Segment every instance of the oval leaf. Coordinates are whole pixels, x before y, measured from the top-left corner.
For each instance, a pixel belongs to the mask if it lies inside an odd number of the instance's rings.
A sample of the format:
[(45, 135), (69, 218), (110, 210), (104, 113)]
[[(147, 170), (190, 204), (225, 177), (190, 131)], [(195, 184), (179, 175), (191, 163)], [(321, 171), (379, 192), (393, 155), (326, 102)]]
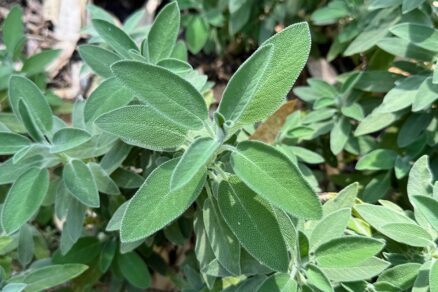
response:
[(80, 160), (73, 159), (64, 166), (63, 174), (63, 178), (65, 185), (72, 195), (85, 205), (93, 208), (97, 208), (100, 204), (99, 200), (99, 196), (95, 180), (90, 170), (85, 163)]

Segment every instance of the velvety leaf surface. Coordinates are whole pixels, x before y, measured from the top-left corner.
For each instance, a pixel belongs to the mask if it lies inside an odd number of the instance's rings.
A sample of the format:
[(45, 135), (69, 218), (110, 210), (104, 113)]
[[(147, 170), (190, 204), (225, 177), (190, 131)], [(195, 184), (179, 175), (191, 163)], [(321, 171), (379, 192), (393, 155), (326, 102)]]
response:
[[(78, 49), (80, 55), (82, 60), (96, 73), (102, 77), (107, 78), (112, 76), (112, 72), (110, 66), (121, 59), (118, 55), (106, 49), (93, 45), (81, 45)], [(119, 96), (122, 98), (124, 96)]]
[(263, 264), (277, 271), (286, 271), (288, 266), (288, 259), (287, 250), (278, 224), (270, 206), (259, 197), (236, 177), (232, 176), (228, 181), (221, 182), (218, 195), (218, 202), (221, 213), (227, 223), (244, 248), (253, 256)]
[(129, 283), (138, 288), (145, 288), (149, 287), (151, 283), (151, 279), (150, 274), (148, 268), (140, 256), (135, 252), (128, 252), (130, 253), (122, 254), (118, 255), (117, 260), (118, 267), (122, 275), (126, 278)]
[(85, 143), (91, 139), (91, 135), (87, 132), (81, 129), (73, 128), (63, 128), (56, 132), (53, 136), (52, 142), (53, 146), (49, 149), (51, 153), (57, 153), (72, 149)]
[(287, 274), (282, 274), (278, 273), (280, 274), (274, 274), (264, 281), (258, 289), (257, 292), (293, 292), (297, 291), (298, 286), (295, 280)]
[(178, 147), (185, 141), (186, 137), (187, 129), (182, 126), (161, 113), (155, 110), (151, 106), (141, 105), (134, 105), (116, 109), (108, 113), (102, 115), (95, 121), (96, 125), (105, 131), (115, 135), (120, 138), (126, 143), (144, 148), (155, 150), (164, 150)]
[(99, 196), (95, 180), (90, 170), (85, 163), (80, 160), (74, 159), (67, 163), (64, 167), (63, 174), (63, 178), (65, 185), (72, 195), (85, 205), (90, 207), (95, 208), (99, 207), (100, 203)]
[(206, 178), (204, 173), (199, 173), (188, 183), (183, 187), (175, 191), (170, 191), (169, 186), (172, 173), (178, 162), (178, 159), (174, 159), (162, 164), (152, 172), (134, 196), (130, 201), (122, 219), (121, 230), (121, 240), (124, 242), (130, 242), (147, 237), (165, 226), (182, 214), (193, 202), (199, 194)]
[(237, 151), (232, 153), (231, 158), (231, 165), (238, 177), (254, 191), (268, 201), (277, 207), (288, 212), (292, 215), (300, 218), (317, 219), (321, 217), (322, 213), (321, 205), (315, 193), (294, 164), (281, 152), (270, 146), (259, 142), (249, 141), (240, 143), (237, 147)]
[(202, 127), (203, 123), (208, 117), (207, 107), (201, 94), (187, 81), (175, 74), (165, 68), (134, 61), (119, 61), (111, 66), (113, 73), (121, 82), (124, 85), (135, 93), (137, 97), (144, 101), (163, 115), (177, 124), (185, 127), (189, 129), (198, 129)]
[(0, 154), (3, 155), (13, 154), (18, 151), (24, 147), (29, 146), (32, 142), (26, 137), (18, 134), (6, 132), (0, 132)]
[(350, 282), (368, 279), (380, 274), (384, 270), (390, 265), (390, 263), (376, 257), (372, 257), (359, 264), (346, 267), (337, 267), (323, 268), (321, 269), (327, 276), (330, 280), (338, 282)]
[(24, 224), (35, 215), (41, 205), (48, 190), (49, 184), (49, 175), (47, 169), (30, 168), (18, 178), (10, 189), (5, 199), (1, 214), (2, 227), (6, 233), (10, 234), (16, 231)]
[(351, 208), (344, 208), (329, 214), (326, 216), (316, 225), (311, 234), (309, 240), (312, 251), (322, 244), (335, 238), (340, 237), (344, 234), (345, 228), (346, 228), (351, 215)]

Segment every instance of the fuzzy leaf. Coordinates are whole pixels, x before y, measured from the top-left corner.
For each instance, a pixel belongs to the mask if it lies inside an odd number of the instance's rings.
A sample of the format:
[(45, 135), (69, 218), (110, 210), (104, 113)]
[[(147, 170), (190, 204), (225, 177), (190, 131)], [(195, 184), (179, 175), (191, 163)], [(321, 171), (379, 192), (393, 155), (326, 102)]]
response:
[(394, 166), (395, 160), (398, 154), (392, 150), (384, 149), (377, 149), (368, 153), (364, 156), (360, 158), (356, 165), (356, 170), (381, 170), (392, 169)]
[(144, 262), (142, 258), (135, 252), (130, 252), (125, 254), (119, 254), (117, 258), (117, 262), (118, 268), (121, 273), (126, 279), (129, 283), (138, 288), (146, 288), (150, 286), (151, 282), (151, 277), (147, 266)]
[(161, 60), (170, 56), (176, 43), (180, 27), (180, 13), (177, 1), (173, 1), (161, 9), (150, 29), (147, 40), (149, 51), (149, 57), (152, 63), (156, 63)]
[(433, 240), (429, 233), (424, 229), (416, 224), (398, 223), (389, 223), (381, 226), (381, 232), (392, 239), (398, 242), (404, 243), (411, 246), (421, 247), (425, 247), (433, 245)]
[(24, 147), (29, 146), (32, 142), (26, 137), (18, 134), (6, 132), (0, 132), (0, 155), (4, 155), (13, 154), (15, 153)]
[(80, 160), (74, 159), (67, 163), (64, 167), (63, 174), (63, 178), (65, 185), (72, 195), (85, 205), (93, 208), (97, 208), (100, 204), (99, 200), (99, 196), (95, 180), (90, 170), (85, 163)]
[(426, 219), (437, 232), (438, 230), (438, 201), (432, 197), (426, 196), (414, 195), (416, 196), (411, 196), (410, 199), (413, 204), (416, 208), (415, 211), (419, 211)]
[(372, 257), (359, 264), (346, 267), (339, 267), (323, 268), (321, 269), (328, 278), (333, 281), (338, 282), (350, 282), (364, 280), (374, 277), (378, 275), (390, 265), (390, 263), (376, 257)]
[[(395, 26), (390, 29), (391, 33), (420, 47), (431, 51), (438, 52), (438, 30), (424, 25), (413, 23), (405, 22)], [(412, 1), (405, 1), (408, 2), (415, 2), (414, 0)]]
[(174, 121), (169, 119), (161, 113), (155, 110), (151, 106), (141, 105), (136, 105), (132, 106), (128, 106), (116, 109), (108, 113), (101, 115), (95, 122), (101, 129), (114, 135), (120, 138), (126, 143), (132, 145), (154, 150), (162, 150), (175, 148), (183, 144), (186, 138), (187, 129), (178, 124)]
[(1, 214), (2, 227), (7, 234), (10, 234), (16, 231), (30, 219), (35, 215), (42, 203), (48, 190), (49, 184), (49, 175), (47, 169), (31, 168), (18, 178), (10, 189), (5, 199)]
[(10, 78), (9, 85), (9, 97), (11, 106), (15, 114), (20, 117), (19, 105), (19, 101), (22, 100), (31, 110), (31, 115), (37, 125), (41, 130), (46, 131), (51, 131), (53, 121), (52, 116), (52, 112), (46, 99), (40, 90), (33, 82), (26, 78), (18, 75), (15, 75)]
[(119, 54), (129, 59), (131, 55), (130, 50), (138, 51), (137, 45), (135, 43), (125, 32), (113, 24), (107, 21), (99, 19), (93, 19), (92, 22), (94, 27), (102, 39)]
[(421, 264), (417, 263), (408, 263), (404, 264), (397, 265), (386, 270), (376, 279), (380, 282), (385, 282), (390, 284), (396, 287), (402, 291), (407, 290), (412, 287), (413, 284), (421, 266)]
[(348, 267), (357, 265), (364, 262), (375, 255), (382, 250), (385, 244), (384, 242), (376, 239), (366, 237), (354, 236), (347, 236), (334, 239), (321, 245), (316, 249), (315, 254), (316, 260), (320, 266), (325, 268), (342, 267)]
[(56, 49), (48, 49), (50, 50), (45, 50), (37, 54), (33, 55), (23, 63), (23, 66), (21, 70), (27, 74), (27, 75), (31, 75), (44, 72), (47, 66), (52, 62), (60, 55), (61, 51), (62, 50)]
[[(81, 45), (78, 50), (81, 58), (94, 72), (101, 76), (105, 78), (112, 76), (112, 72), (110, 66), (121, 59), (118, 55), (106, 49), (97, 46), (91, 45)], [(124, 97), (120, 96), (122, 98)]]
[(134, 196), (129, 202), (128, 206), (124, 214), (121, 225), (121, 238), (122, 242), (132, 242), (146, 237), (154, 233), (168, 224), (182, 214), (193, 202), (198, 197), (205, 180), (205, 173), (199, 173), (188, 183), (183, 187), (175, 191), (170, 191), (169, 186), (172, 173), (178, 162), (178, 159), (172, 159), (156, 168), (149, 176)]
[(286, 274), (278, 273), (280, 274), (274, 274), (265, 280), (260, 286), (257, 290), (257, 292), (296, 292), (298, 289), (298, 285), (296, 282), (290, 275)]
[(21, 7), (17, 5), (14, 5), (9, 12), (7, 16), (4, 20), (2, 29), (3, 35), (3, 41), (10, 56), (14, 58), (19, 51), (23, 44), (25, 40), (24, 26), (23, 19), (23, 11)]
[(310, 244), (310, 248), (313, 250), (317, 248), (322, 244), (331, 240), (335, 238), (341, 237), (344, 233), (351, 215), (351, 208), (343, 208), (326, 216), (316, 225), (311, 234), (309, 240)]
[(334, 291), (334, 290), (328, 278), (327, 277), (317, 266), (310, 264), (307, 268), (306, 275), (308, 279), (308, 284), (313, 287), (314, 287), (319, 291), (325, 291), (329, 292)]
[(236, 177), (234, 176), (220, 183), (218, 197), (218, 202), (221, 213), (228, 225), (245, 249), (261, 263), (276, 271), (286, 271), (288, 267), (288, 257), (287, 250), (278, 224), (270, 206), (252, 191)]
[(322, 213), (321, 205), (315, 193), (301, 174), (297, 168), (283, 153), (268, 145), (260, 142), (250, 141), (241, 142), (237, 147), (237, 151), (233, 152), (231, 156), (231, 164), (233, 169), (239, 178), (254, 191), (268, 201), (277, 207), (299, 218), (317, 219), (321, 217)]
[(75, 128), (63, 128), (56, 132), (53, 137), (52, 142), (53, 146), (49, 149), (51, 153), (58, 153), (69, 150), (76, 147), (81, 145), (87, 142), (91, 139), (91, 135), (87, 132), (83, 130)]
[(163, 115), (177, 124), (185, 127), (189, 129), (198, 129), (202, 127), (204, 122), (208, 117), (208, 113), (206, 105), (202, 96), (189, 82), (168, 70), (164, 68), (135, 61), (120, 61), (111, 66), (114, 74), (121, 82), (125, 86), (135, 92), (137, 96)]
[(205, 137), (201, 137), (194, 141), (184, 153), (176, 166), (171, 178), (170, 182), (170, 186), (171, 190), (176, 190), (182, 187), (189, 182), (200, 172), (206, 172), (206, 168), (208, 164), (212, 159), (215, 153), (220, 145), (217, 141), (211, 138)]

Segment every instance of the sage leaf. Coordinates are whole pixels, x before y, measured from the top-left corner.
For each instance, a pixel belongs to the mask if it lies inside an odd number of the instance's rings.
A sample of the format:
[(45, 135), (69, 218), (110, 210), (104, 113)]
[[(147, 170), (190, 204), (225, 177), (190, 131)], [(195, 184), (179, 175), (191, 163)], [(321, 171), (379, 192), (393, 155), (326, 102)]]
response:
[(410, 171), (408, 180), (407, 189), (408, 195), (411, 202), (415, 207), (415, 204), (412, 199), (413, 196), (431, 196), (433, 191), (432, 188), (433, 179), (433, 175), (429, 167), (429, 160), (428, 156), (424, 155), (417, 160), (412, 167)]
[(134, 98), (133, 93), (126, 88), (115, 78), (109, 78), (101, 83), (92, 93), (87, 99), (84, 109), (84, 118), (86, 123), (95, 121), (94, 120), (98, 117), (103, 114), (124, 106), (128, 105)]
[(50, 153), (58, 153), (66, 151), (72, 149), (81, 145), (91, 140), (91, 135), (87, 132), (81, 129), (73, 128), (63, 128), (58, 131), (53, 135), (52, 142), (53, 146), (50, 147)]
[(316, 266), (312, 264), (309, 264), (307, 268), (306, 275), (308, 279), (308, 284), (313, 287), (315, 288), (319, 291), (325, 291), (329, 292), (334, 290), (329, 280), (325, 274)]
[(428, 292), (429, 290), (429, 273), (431, 265), (431, 261), (426, 261), (428, 262), (423, 263), (418, 272), (416, 279), (412, 288), (412, 292)]
[(298, 291), (298, 285), (294, 279), (289, 275), (288, 274), (278, 273), (279, 274), (274, 274), (265, 280), (260, 286), (257, 290), (257, 292), (294, 292)]
[(242, 64), (230, 80), (225, 90), (218, 110), (224, 117), (227, 120), (233, 121), (235, 125), (240, 125), (249, 124), (264, 119), (263, 115), (258, 116), (262, 104), (265, 105), (269, 99), (271, 102), (271, 96), (262, 96), (258, 95), (259, 88), (264, 79), (268, 68), (271, 62), (274, 50), (273, 45), (269, 44), (256, 51), (253, 55)]
[(220, 145), (217, 141), (211, 138), (205, 137), (201, 137), (194, 141), (184, 153), (175, 168), (172, 174), (170, 182), (170, 186), (171, 190), (175, 190), (182, 187), (189, 182), (200, 172), (206, 172), (207, 165), (211, 161)]
[(213, 201), (206, 199), (203, 206), (203, 221), (208, 239), (211, 245), (212, 250), (215, 256), (224, 268), (233, 274), (238, 275), (241, 273), (240, 262), (240, 245), (236, 238), (225, 222), (219, 211)]
[(432, 197), (426, 196), (415, 195), (410, 197), (410, 199), (413, 204), (416, 208), (415, 211), (419, 211), (426, 219), (433, 228), (437, 231), (438, 231), (438, 201)]
[(183, 144), (186, 139), (187, 129), (183, 127), (154, 109), (151, 106), (138, 105), (123, 107), (102, 115), (94, 123), (105, 131), (117, 136), (122, 139), (125, 143), (153, 150), (163, 150), (175, 148)]
[(324, 217), (340, 209), (345, 208), (351, 208), (353, 207), (358, 194), (359, 188), (359, 183), (352, 183), (340, 191), (334, 198), (330, 199), (323, 205), (323, 209)]
[(234, 176), (220, 183), (218, 195), (218, 203), (221, 213), (229, 227), (245, 249), (261, 263), (276, 271), (287, 271), (289, 259), (288, 258), (287, 249), (278, 224), (276, 220), (271, 207), (236, 177)]
[(180, 12), (177, 0), (173, 1), (162, 8), (156, 17), (150, 29), (147, 40), (149, 51), (149, 57), (152, 63), (156, 63), (161, 60), (167, 58), (171, 55), (177, 39), (180, 27)]
[(384, 271), (379, 276), (377, 280), (380, 282), (384, 282), (388, 283), (401, 290), (407, 290), (411, 288), (419, 271), (422, 265), (418, 263), (407, 263), (405, 264), (400, 264), (390, 268)]
[(126, 58), (130, 58), (130, 50), (138, 51), (137, 45), (135, 43), (125, 32), (113, 24), (107, 21), (100, 19), (93, 19), (92, 22), (93, 26), (96, 30), (102, 39), (119, 54)]
[[(103, 77), (107, 78), (112, 76), (112, 72), (110, 66), (121, 59), (118, 55), (106, 49), (93, 45), (81, 45), (78, 49), (81, 58), (94, 72)], [(123, 98), (122, 94), (119, 98)]]
[(31, 291), (40, 291), (48, 289), (64, 283), (78, 276), (88, 269), (88, 266), (81, 264), (67, 264), (63, 265), (51, 265), (30, 270), (29, 272), (17, 275), (8, 280), (8, 283), (23, 283), (27, 284), (26, 290)]
[(119, 61), (111, 66), (114, 74), (121, 82), (125, 86), (134, 92), (138, 98), (144, 101), (163, 115), (176, 123), (189, 129), (198, 129), (202, 127), (204, 122), (208, 117), (208, 113), (206, 105), (202, 96), (189, 82), (168, 70), (164, 68), (135, 61)]
[(130, 252), (125, 254), (121, 254), (117, 256), (117, 264), (120, 271), (122, 275), (126, 278), (129, 283), (138, 288), (146, 288), (150, 286), (151, 282), (151, 277), (148, 269), (146, 265), (142, 259), (136, 252)]
[(393, 169), (397, 155), (396, 151), (385, 149), (377, 149), (368, 153), (364, 156), (360, 158), (356, 165), (356, 170), (378, 170)]
[(43, 73), (48, 65), (57, 58), (60, 54), (61, 50), (57, 49), (48, 49), (50, 50), (45, 50), (32, 56), (26, 60), (23, 64), (22, 71), (27, 73), (28, 76), (33, 75), (39, 73)]
[(372, 257), (356, 265), (352, 265), (347, 267), (327, 267), (321, 268), (325, 275), (331, 280), (337, 282), (350, 282), (364, 280), (374, 277), (378, 275), (390, 265), (390, 263), (376, 257)]
[(426, 49), (431, 51), (438, 52), (438, 30), (421, 24), (412, 23), (406, 22), (407, 23), (402, 23), (395, 26), (390, 29), (391, 33), (422, 48)]
[(349, 136), (351, 132), (351, 125), (348, 119), (341, 117), (335, 123), (330, 133), (330, 148), (333, 154), (337, 155), (338, 154), (343, 150), (348, 140)]
[(113, 214), (107, 225), (105, 230), (108, 231), (115, 231), (120, 230), (121, 222), (127, 207), (129, 201), (126, 201), (118, 207), (116, 211)]
[(26, 137), (18, 134), (6, 132), (0, 132), (0, 155), (4, 155), (13, 154), (20, 150), (24, 147), (29, 146), (32, 142)]
[(174, 191), (170, 191), (169, 186), (172, 173), (178, 162), (178, 159), (173, 159), (162, 164), (153, 171), (130, 201), (122, 219), (120, 235), (122, 242), (132, 242), (146, 237), (154, 233), (168, 224), (179, 216), (190, 206), (200, 193), (205, 180), (205, 173), (199, 173), (188, 183), (183, 187)]
[(194, 15), (191, 19), (187, 25), (187, 28), (185, 34), (186, 39), (188, 48), (194, 55), (200, 52), (207, 42), (209, 38), (209, 25), (207, 20), (205, 17), (201, 16)]
[(344, 233), (351, 215), (351, 208), (343, 208), (326, 216), (316, 225), (311, 234), (309, 239), (310, 245), (311, 250), (315, 250), (318, 246), (335, 238), (341, 237)]
[(95, 208), (99, 207), (100, 203), (99, 196), (95, 180), (90, 170), (85, 163), (80, 160), (74, 159), (67, 163), (64, 167), (63, 174), (63, 178), (65, 185), (72, 195), (81, 202), (85, 205), (90, 207)]
[(260, 142), (250, 141), (246, 141), (238, 144), (236, 151), (231, 154), (231, 164), (234, 171), (239, 178), (254, 191), (275, 206), (299, 218), (317, 219), (321, 217), (322, 213), (321, 205), (315, 193), (301, 174), (297, 168), (283, 153), (268, 145)]
[(18, 75), (15, 75), (10, 78), (9, 83), (9, 98), (12, 109), (16, 115), (20, 117), (20, 113), (18, 105), (20, 100), (23, 100), (28, 108), (32, 108), (31, 115), (32, 117), (39, 128), (40, 129), (47, 132), (51, 130), (53, 121), (52, 116), (52, 112), (46, 99), (40, 90), (33, 82), (26, 78)]
[(437, 100), (438, 100), (438, 86), (437, 84), (433, 84), (432, 77), (429, 77), (421, 84), (416, 95), (412, 105), (412, 112), (416, 112), (427, 109)]
[(382, 250), (385, 244), (383, 241), (371, 238), (358, 236), (347, 236), (333, 239), (319, 246), (315, 251), (315, 256), (316, 260), (321, 267), (326, 267), (330, 268), (337, 267), (350, 267), (364, 262), (378, 253)]
[(437, 292), (438, 290), (438, 261), (435, 260), (432, 265), (430, 270), (429, 275), (430, 291), (433, 292)]
[(3, 229), (7, 234), (11, 234), (18, 230), (23, 225), (35, 215), (42, 203), (48, 190), (49, 184), (49, 175), (47, 169), (30, 168), (17, 179), (10, 189), (6, 197), (1, 214), (1, 220)]
[(419, 226), (415, 224), (399, 223), (391, 223), (383, 225), (380, 229), (382, 233), (394, 240), (398, 242), (404, 243), (411, 246), (421, 247), (425, 247), (433, 245), (433, 240), (430, 234), (426, 230)]
[(19, 53), (20, 49), (24, 43), (25, 39), (25, 34), (24, 29), (25, 31), (23, 20), (23, 11), (21, 7), (17, 5), (14, 5), (9, 12), (7, 16), (4, 20), (2, 29), (3, 35), (2, 37), (8, 53), (11, 57), (15, 59), (16, 55)]

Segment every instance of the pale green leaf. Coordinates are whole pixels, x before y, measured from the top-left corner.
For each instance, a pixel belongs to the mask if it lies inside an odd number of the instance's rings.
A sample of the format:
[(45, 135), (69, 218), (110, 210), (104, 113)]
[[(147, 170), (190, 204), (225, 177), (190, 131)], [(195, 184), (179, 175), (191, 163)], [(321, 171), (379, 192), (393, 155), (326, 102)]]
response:
[[(101, 76), (105, 78), (112, 76), (112, 72), (110, 66), (121, 59), (118, 55), (106, 49), (97, 46), (91, 45), (81, 45), (78, 49), (81, 59), (96, 73)], [(124, 98), (121, 95), (120, 98)]]
[(122, 219), (121, 228), (121, 240), (124, 242), (130, 242), (147, 237), (165, 226), (182, 214), (193, 202), (199, 194), (204, 184), (205, 178), (205, 173), (199, 173), (188, 183), (183, 187), (175, 191), (170, 191), (169, 186), (172, 173), (178, 162), (177, 158), (164, 163), (154, 170), (148, 177), (144, 183), (130, 201)]
[(3, 155), (13, 154), (15, 153), (24, 147), (29, 146), (32, 142), (26, 137), (18, 134), (6, 132), (0, 132), (0, 154)]
[(381, 226), (379, 231), (394, 240), (398, 242), (406, 244), (412, 246), (421, 247), (425, 247), (433, 245), (433, 240), (430, 234), (426, 230), (419, 226), (415, 224), (399, 223), (390, 223)]
[(58, 131), (53, 135), (52, 142), (53, 146), (50, 147), (50, 153), (58, 153), (66, 151), (79, 146), (87, 142), (91, 139), (91, 135), (87, 132), (81, 129), (73, 128), (63, 128)]
[(119, 54), (127, 58), (130, 58), (130, 50), (138, 51), (137, 45), (135, 43), (125, 32), (113, 24), (107, 21), (99, 19), (92, 19), (93, 27), (94, 27), (102, 39)]
[(395, 113), (381, 113), (376, 110), (373, 112), (360, 122), (354, 133), (355, 136), (360, 136), (378, 131), (387, 127), (398, 119), (399, 116)]
[(417, 211), (421, 213), (435, 230), (438, 231), (438, 201), (434, 198), (427, 196), (415, 195), (410, 197), (411, 202), (412, 202), (416, 209), (415, 208), (416, 213)]
[(432, 265), (429, 274), (429, 280), (430, 288), (430, 292), (438, 292), (438, 261), (436, 260), (435, 260)]
[(61, 51), (62, 50), (56, 49), (48, 49), (50, 50), (45, 50), (32, 56), (26, 60), (25, 61), (21, 70), (27, 74), (27, 75), (31, 75), (39, 73), (43, 73), (46, 69), (47, 66), (52, 62), (60, 55)]
[(3, 41), (9, 54), (14, 59), (16, 54), (17, 54), (24, 43), (25, 39), (24, 24), (23, 19), (23, 10), (19, 5), (14, 5), (11, 9), (8, 14), (4, 20), (2, 29), (3, 37)]
[(90, 170), (85, 163), (80, 160), (74, 159), (67, 163), (64, 167), (63, 174), (63, 178), (65, 185), (72, 195), (85, 205), (90, 207), (95, 208), (99, 207), (100, 201), (96, 183), (92, 174)]
[(334, 290), (328, 278), (327, 277), (317, 266), (311, 264), (307, 266), (307, 269), (306, 274), (308, 281), (307, 283), (311, 286), (317, 289), (317, 291), (325, 291), (329, 292), (334, 291)]
[(416, 112), (430, 108), (433, 103), (437, 100), (438, 100), (438, 84), (433, 84), (433, 82), (432, 77), (429, 77), (421, 84), (416, 95), (412, 105), (412, 112)]
[(120, 61), (111, 66), (114, 74), (121, 82), (125, 86), (135, 92), (136, 96), (144, 101), (163, 115), (176, 123), (189, 129), (198, 129), (202, 127), (204, 122), (208, 117), (208, 113), (206, 105), (202, 96), (189, 82), (168, 70), (164, 68), (135, 61)]
[(173, 1), (161, 9), (150, 29), (148, 36), (148, 40), (149, 56), (152, 63), (156, 63), (162, 59), (167, 58), (171, 55), (177, 39), (180, 27), (180, 14), (178, 5), (178, 1)]
[(161, 113), (155, 110), (151, 106), (141, 105), (134, 105), (116, 109), (108, 113), (101, 115), (95, 122), (101, 129), (115, 135), (120, 138), (126, 143), (144, 148), (155, 150), (166, 150), (178, 147), (186, 140), (187, 129), (182, 126)]
[[(395, 26), (390, 29), (391, 33), (422, 48), (433, 51), (438, 52), (438, 30), (431, 27), (419, 24), (405, 22), (407, 23), (402, 23)], [(407, 1), (408, 2), (415, 2), (415, 0)]]
[(315, 193), (301, 174), (297, 168), (283, 153), (268, 145), (260, 142), (251, 141), (247, 141), (239, 144), (236, 151), (231, 154), (231, 164), (235, 172), (244, 183), (248, 185), (251, 189), (277, 207), (288, 212), (292, 215), (302, 218), (317, 219), (321, 217), (322, 213), (321, 205)]
[(348, 118), (340, 117), (334, 124), (333, 128), (330, 133), (330, 148), (333, 154), (337, 155), (338, 154), (343, 150), (347, 142), (351, 132), (351, 124)]
[(118, 268), (121, 273), (129, 283), (138, 288), (146, 288), (150, 286), (151, 282), (151, 277), (147, 266), (142, 259), (136, 252), (130, 252), (125, 254), (119, 254), (117, 257), (117, 262)]
[(185, 36), (187, 43), (188, 48), (192, 54), (196, 54), (200, 52), (207, 42), (209, 37), (209, 25), (205, 17), (194, 15), (189, 22), (186, 29)]
[(394, 166), (395, 160), (398, 154), (392, 150), (384, 149), (376, 149), (367, 154), (359, 159), (357, 163), (355, 168), (358, 170), (383, 170), (392, 169)]
[(397, 265), (386, 270), (378, 277), (378, 281), (386, 282), (394, 286), (403, 291), (411, 288), (414, 283), (415, 279), (418, 274), (421, 264), (417, 263), (408, 263), (404, 264)]
[(211, 138), (207, 137), (202, 137), (195, 140), (184, 153), (176, 166), (171, 178), (170, 182), (170, 186), (171, 190), (176, 190), (182, 187), (193, 179), (197, 174), (201, 172), (206, 173), (208, 163), (213, 159), (216, 152), (220, 145), (217, 141)]
[(41, 291), (57, 286), (66, 282), (78, 276), (88, 269), (87, 265), (79, 264), (67, 264), (63, 265), (51, 265), (43, 267), (33, 269), (25, 273), (14, 276), (8, 280), (8, 283), (23, 283), (27, 284), (25, 291)]
[[(259, 287), (256, 292), (294, 292), (298, 291), (298, 285), (297, 283), (290, 275), (286, 274), (278, 273), (280, 274), (275, 274), (266, 279)], [(238, 291), (242, 291), (244, 290), (240, 290)]]
[(92, 173), (98, 189), (100, 192), (111, 195), (115, 195), (120, 194), (120, 190), (118, 188), (115, 182), (111, 179), (109, 175), (101, 166), (101, 165), (93, 162), (89, 162), (88, 165)]
[(18, 230), (18, 229), (35, 215), (42, 203), (48, 190), (49, 184), (49, 175), (47, 169), (30, 168), (30, 169), (21, 175), (15, 182), (10, 189), (6, 197), (1, 214), (2, 227), (7, 234), (10, 234)]
[(373, 257), (359, 264), (346, 267), (339, 267), (323, 268), (321, 269), (330, 280), (337, 282), (350, 282), (369, 279), (378, 275), (390, 265), (390, 263), (376, 257)]
[(322, 244), (331, 240), (335, 238), (341, 237), (344, 233), (351, 215), (351, 208), (343, 208), (331, 213), (320, 220), (313, 230), (311, 234), (309, 239), (311, 251), (317, 248)]
[(281, 271), (286, 271), (288, 267), (289, 261), (286, 246), (281, 232), (270, 205), (260, 198), (236, 177), (234, 176), (220, 183), (218, 195), (218, 202), (221, 213), (228, 225), (245, 249), (260, 262), (274, 270)]
[(355, 200), (356, 200), (359, 188), (359, 184), (357, 183), (352, 183), (343, 189), (333, 198), (327, 201), (323, 206), (323, 212), (324, 216), (326, 216), (331, 213), (335, 212), (340, 209), (343, 208), (351, 208), (354, 206)]
[(412, 288), (412, 292), (429, 292), (429, 273), (432, 262), (430, 261), (426, 261), (420, 268), (417, 275), (416, 279)]

